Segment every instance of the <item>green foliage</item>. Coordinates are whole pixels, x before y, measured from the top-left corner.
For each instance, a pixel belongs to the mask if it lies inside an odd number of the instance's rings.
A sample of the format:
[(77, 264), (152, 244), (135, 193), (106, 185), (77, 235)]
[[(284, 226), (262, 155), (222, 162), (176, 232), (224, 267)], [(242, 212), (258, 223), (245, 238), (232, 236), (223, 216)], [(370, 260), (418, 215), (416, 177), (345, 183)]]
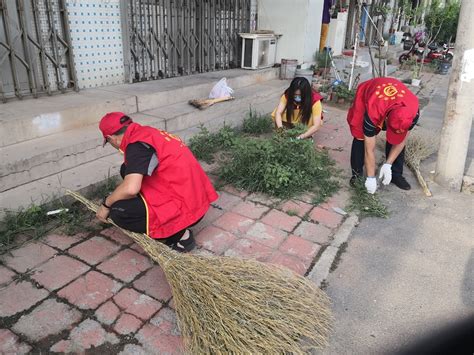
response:
[(331, 60), (327, 51), (322, 51), (324, 52), (316, 52), (315, 56), (315, 60), (317, 64), (318, 68), (329, 68), (331, 64)]
[(205, 127), (201, 125), (199, 133), (190, 139), (189, 147), (198, 160), (202, 160), (208, 163), (212, 163), (214, 160), (214, 156), (218, 151), (229, 148), (234, 145), (236, 137), (236, 131), (229, 126), (225, 126), (216, 133), (212, 133)]
[(263, 138), (241, 137), (230, 151), (230, 158), (219, 168), (219, 177), (224, 181), (251, 192), (263, 192), (281, 198), (288, 198), (307, 191), (316, 191), (322, 200), (327, 196), (328, 192), (336, 190), (339, 184), (331, 178), (337, 173), (333, 162), (326, 152), (319, 152), (314, 149), (313, 142), (309, 140), (298, 140), (294, 139), (305, 130), (301, 126), (294, 129), (285, 131), (270, 138)]
[(351, 211), (355, 211), (359, 212), (362, 217), (375, 217), (388, 218), (389, 214), (387, 207), (380, 201), (379, 197), (375, 194), (369, 194), (366, 190), (363, 179), (357, 179), (354, 186), (351, 191), (350, 203), (348, 209)]
[[(67, 212), (64, 205), (60, 201), (51, 205), (47, 208), (44, 206), (32, 205), (25, 209), (14, 212), (8, 210), (5, 217), (2, 221), (2, 226), (0, 232), (0, 253), (5, 252), (15, 245), (17, 237), (23, 236), (23, 241), (34, 240), (39, 238), (54, 230), (58, 229), (65, 234), (71, 235), (83, 230), (90, 230), (89, 222), (92, 217), (83, 207), (76, 203), (69, 207)], [(48, 210), (55, 210), (57, 209), (63, 209), (63, 211), (57, 214), (49, 216), (47, 214)]]
[(421, 22), (421, 21), (423, 13), (423, 8), (424, 7), (420, 6), (413, 7), (413, 4), (411, 0), (401, 0), (399, 3), (399, 7), (402, 8), (402, 12), (407, 19), (409, 19), (409, 24), (415, 27)]
[(355, 94), (354, 90), (350, 90), (346, 84), (342, 83), (341, 83), (334, 88), (334, 92), (336, 93), (338, 98), (342, 98), (346, 99), (350, 101), (354, 99)]
[(0, 233), (0, 251), (6, 251), (17, 235), (26, 235), (32, 238), (37, 238), (45, 234), (48, 230), (46, 225), (50, 219), (46, 214), (45, 208), (37, 205), (33, 205), (28, 208), (15, 212), (7, 211), (2, 223), (2, 227)]
[(373, 15), (376, 16), (382, 16), (383, 20), (385, 21), (387, 17), (391, 10), (391, 8), (389, 5), (381, 3), (377, 3), (374, 8), (373, 11)]
[(271, 132), (273, 128), (273, 123), (271, 117), (268, 115), (263, 115), (256, 112), (258, 111), (250, 109), (246, 117), (244, 118), (243, 125), (242, 129), (244, 133), (251, 134), (255, 134), (257, 135)]
[(425, 21), (427, 30), (433, 38), (433, 41), (444, 43), (448, 43), (450, 41), (454, 41), (456, 37), (460, 8), (460, 2), (454, 1), (446, 2), (445, 6), (440, 6), (440, 0), (433, 0), (425, 17)]
[[(263, 192), (281, 198), (287, 198), (308, 191), (314, 191), (316, 195), (316, 200), (322, 202), (336, 191), (339, 185), (333, 178), (337, 173), (333, 162), (326, 152), (315, 151), (312, 140), (297, 140), (296, 137), (306, 131), (306, 126), (298, 125), (290, 130), (281, 130), (269, 137), (240, 134), (235, 130), (225, 126), (216, 133), (211, 133), (206, 128), (202, 127), (200, 133), (191, 139), (190, 148), (197, 158), (209, 163), (214, 161), (216, 153), (221, 152), (225, 153), (219, 161), (218, 174), (222, 184), (231, 184), (238, 188), (253, 192)], [(248, 123), (244, 131), (248, 133), (266, 132), (268, 119), (263, 116), (255, 118), (255, 113), (250, 113), (247, 119), (258, 121), (262, 120), (266, 123)]]
[[(29, 207), (18, 211), (6, 211), (5, 217), (0, 222), (0, 253), (4, 252), (15, 246), (19, 236), (23, 236), (22, 241), (34, 240), (39, 238), (54, 230), (58, 230), (63, 233), (70, 235), (85, 231), (96, 231), (102, 229), (98, 224), (90, 223), (95, 217), (89, 213), (80, 203), (73, 203), (66, 206), (61, 199), (40, 206), (33, 204)], [(93, 199), (101, 199), (112, 192), (117, 185), (117, 178), (109, 176), (105, 181), (96, 185), (87, 195)], [(47, 216), (47, 211), (62, 210), (54, 215)]]

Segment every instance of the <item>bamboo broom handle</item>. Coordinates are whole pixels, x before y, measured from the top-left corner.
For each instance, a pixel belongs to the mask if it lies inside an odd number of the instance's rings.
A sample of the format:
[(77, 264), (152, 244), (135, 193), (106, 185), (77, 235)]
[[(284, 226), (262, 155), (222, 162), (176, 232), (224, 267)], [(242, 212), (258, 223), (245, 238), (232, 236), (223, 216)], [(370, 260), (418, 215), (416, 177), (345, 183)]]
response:
[(414, 171), (418, 181), (422, 188), (424, 192), (427, 197), (432, 197), (432, 194), (430, 190), (427, 185), (427, 184), (418, 168), (415, 168)]
[(234, 98), (231, 96), (227, 96), (223, 97), (214, 99), (205, 99), (206, 103), (213, 104), (220, 102), (227, 101), (227, 100), (231, 100)]

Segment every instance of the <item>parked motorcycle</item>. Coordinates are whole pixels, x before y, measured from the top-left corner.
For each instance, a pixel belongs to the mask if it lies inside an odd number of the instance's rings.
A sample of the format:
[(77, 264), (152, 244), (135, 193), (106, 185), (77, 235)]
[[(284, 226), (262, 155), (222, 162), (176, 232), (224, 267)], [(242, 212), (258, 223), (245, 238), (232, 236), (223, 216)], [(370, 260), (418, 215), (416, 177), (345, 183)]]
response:
[(423, 55), (426, 50), (426, 45), (422, 43), (415, 42), (409, 51), (399, 56), (399, 62), (401, 65), (412, 58), (416, 58), (417, 62), (421, 62), (423, 60), (424, 63), (429, 63), (435, 60), (443, 61), (447, 62), (451, 62), (453, 58), (453, 54), (452, 49), (454, 48), (444, 44), (441, 48), (435, 43), (431, 43), (428, 47), (429, 52), (423, 57)]

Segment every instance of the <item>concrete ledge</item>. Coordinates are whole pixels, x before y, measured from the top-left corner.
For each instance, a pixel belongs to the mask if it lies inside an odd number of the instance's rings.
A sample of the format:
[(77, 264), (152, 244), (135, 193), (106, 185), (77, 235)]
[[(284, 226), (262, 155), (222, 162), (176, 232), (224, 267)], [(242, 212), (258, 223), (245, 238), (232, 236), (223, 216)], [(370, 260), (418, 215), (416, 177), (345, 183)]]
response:
[[(21, 143), (1, 150), (9, 153), (0, 169), (1, 174), (3, 192), (0, 192), (0, 216), (4, 213), (4, 209), (14, 210), (34, 204), (41, 204), (63, 196), (66, 188), (77, 190), (99, 183), (108, 177), (117, 175), (123, 158), (110, 148), (104, 150), (101, 146), (102, 140), (95, 124), (76, 130), (52, 135)], [(209, 130), (214, 131), (222, 127), (224, 123), (230, 126), (240, 126), (251, 103), (253, 108), (259, 112), (266, 113), (271, 112), (275, 107), (283, 89), (288, 83), (284, 81), (274, 80), (251, 88), (245, 88), (246, 97), (251, 96), (250, 102), (246, 98), (239, 104), (239, 99), (235, 100), (231, 110), (223, 103), (202, 111), (197, 110), (186, 103), (180, 103), (192, 111), (191, 118), (196, 112), (204, 115), (188, 122), (193, 125), (181, 130), (169, 130), (173, 133), (177, 134), (186, 141), (199, 132), (199, 126), (202, 122)], [(140, 113), (130, 114), (134, 120), (140, 123), (164, 129), (165, 120), (151, 115)], [(209, 115), (215, 108), (216, 114), (209, 120)], [(18, 170), (12, 172), (13, 167)]]
[[(2, 149), (2, 161), (0, 165), (0, 178), (2, 182), (0, 186), (0, 192), (5, 191), (42, 178), (115, 153), (114, 149), (109, 146), (102, 147), (102, 139), (95, 122), (93, 125), (24, 142), (9, 146)], [(140, 123), (153, 126), (164, 130), (165, 121), (137, 113), (131, 115), (134, 120)]]
[(278, 72), (277, 67), (255, 71), (237, 69), (198, 74), (184, 77), (172, 78), (140, 83), (119, 85), (95, 89), (87, 89), (77, 93), (71, 93), (36, 99), (27, 99), (23, 101), (14, 101), (1, 105), (0, 116), (0, 147), (5, 147), (9, 145), (90, 125), (96, 123), (98, 118), (111, 111), (120, 111), (130, 114), (196, 98), (203, 98), (207, 97), (212, 86), (222, 77), (227, 77), (230, 86), (234, 89), (260, 83), (277, 78)]
[(136, 96), (130, 95), (120, 95), (96, 89), (93, 89), (78, 93), (71, 93), (50, 97), (45, 97), (37, 99), (30, 99), (23, 101), (14, 101), (1, 105), (0, 116), (0, 148), (17, 143), (66, 131), (83, 127), (97, 122), (97, 118), (111, 111), (122, 111), (128, 114), (137, 112)]
[(307, 277), (315, 283), (316, 285), (321, 286), (322, 282), (326, 279), (336, 258), (338, 252), (341, 245), (347, 241), (353, 229), (358, 223), (358, 217), (355, 215), (350, 215), (343, 223), (339, 228), (334, 237), (331, 243), (324, 251)]
[(201, 111), (186, 103), (180, 103), (142, 112), (145, 114), (166, 120), (166, 130), (173, 132), (183, 130), (193, 126), (199, 123), (205, 123), (221, 116), (226, 116), (236, 112), (245, 113), (252, 106), (270, 98), (276, 98), (274, 105), (276, 107), (279, 97), (287, 85), (286, 81), (272, 81), (273, 86), (266, 83), (253, 85), (235, 90), (235, 100), (220, 103)]
[(65, 193), (65, 189), (79, 190), (104, 180), (110, 176), (114, 176), (118, 174), (122, 157), (116, 153), (111, 156), (99, 159), (50, 176), (0, 193), (0, 218), (4, 216), (5, 210), (10, 210), (15, 211), (21, 208), (25, 208), (33, 204), (41, 205), (63, 196)]
[[(236, 112), (225, 115), (220, 116), (212, 120), (208, 120), (207, 122), (201, 122), (197, 121), (194, 126), (186, 129), (172, 132), (176, 134), (187, 143), (189, 143), (189, 140), (195, 135), (200, 132), (200, 127), (201, 123), (211, 132), (215, 132), (224, 126), (224, 124), (231, 127), (236, 127), (241, 126), (244, 118), (245, 113), (248, 111), (248, 106)], [(261, 113), (267, 113), (272, 111), (276, 106), (275, 102), (278, 102), (278, 98), (281, 96), (278, 94), (264, 101), (261, 101), (252, 105), (252, 108)]]

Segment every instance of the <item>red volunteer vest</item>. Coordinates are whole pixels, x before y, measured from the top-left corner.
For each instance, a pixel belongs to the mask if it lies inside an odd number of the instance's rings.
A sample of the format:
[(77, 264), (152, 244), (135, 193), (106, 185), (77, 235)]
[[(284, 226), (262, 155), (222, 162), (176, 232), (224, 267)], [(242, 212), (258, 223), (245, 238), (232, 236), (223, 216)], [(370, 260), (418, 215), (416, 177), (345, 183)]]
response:
[[(139, 141), (150, 145), (155, 149), (159, 164), (151, 176), (144, 176), (142, 183), (140, 194), (145, 203), (147, 211), (147, 235), (153, 238), (166, 238), (191, 225), (203, 217), (212, 202), (219, 198), (209, 179), (192, 153), (177, 136), (155, 128), (132, 123), (125, 133), (120, 148), (124, 153), (129, 144)], [(125, 154), (124, 161), (127, 165), (127, 159)]]
[(375, 78), (362, 83), (358, 86), (353, 105), (348, 111), (347, 120), (353, 137), (363, 140), (364, 138), (363, 127), (364, 115), (367, 111), (367, 114), (375, 126), (381, 128), (389, 112), (396, 107), (403, 106), (409, 108), (405, 113), (410, 120), (417, 115), (419, 105), (417, 97), (399, 80), (392, 78)]

